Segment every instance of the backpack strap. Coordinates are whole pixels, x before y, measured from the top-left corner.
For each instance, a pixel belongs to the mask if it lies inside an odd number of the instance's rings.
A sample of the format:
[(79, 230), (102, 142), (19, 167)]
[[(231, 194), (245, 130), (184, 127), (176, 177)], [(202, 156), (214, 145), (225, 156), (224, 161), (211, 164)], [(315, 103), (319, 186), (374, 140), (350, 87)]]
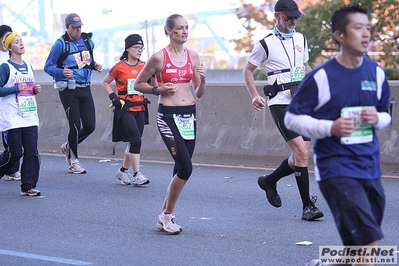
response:
[(267, 45), (264, 39), (272, 35), (272, 33), (269, 34), (264, 38), (260, 40), (259, 41), (262, 46), (264, 49), (266, 53), (266, 57), (268, 58), (269, 52)]
[(259, 41), (260, 43), (263, 47), (266, 53), (266, 57), (268, 58), (268, 53), (269, 53), (268, 49), (267, 44), (266, 44), (264, 39), (262, 39)]
[(69, 54), (70, 49), (69, 38), (68, 34), (65, 32), (64, 36), (63, 34), (62, 37), (63, 39), (65, 44), (65, 48), (63, 52), (60, 56), (57, 62), (56, 68), (62, 68), (63, 61), (66, 59)]
[(90, 64), (90, 69), (94, 69), (94, 59), (93, 50), (89, 42), (89, 39), (94, 35), (91, 33), (86, 33), (82, 32), (81, 36), (86, 46), (86, 47), (90, 54), (92, 60)]
[[(62, 68), (62, 65), (64, 61), (68, 56), (70, 52), (70, 39), (67, 33), (66, 32), (63, 36), (62, 34), (63, 41), (64, 39), (65, 47), (64, 52), (60, 55), (59, 59), (58, 59), (56, 67), (58, 68)], [(93, 69), (94, 69), (94, 61), (93, 50), (89, 42), (89, 40), (92, 36), (92, 33), (86, 33), (82, 32), (81, 35), (82, 38), (88, 51), (89, 51), (92, 61), (89, 67), (86, 68)]]
[(306, 37), (305, 35), (301, 33), (301, 34), (303, 37), (304, 41), (303, 46), (305, 50), (306, 47), (306, 42), (307, 44)]

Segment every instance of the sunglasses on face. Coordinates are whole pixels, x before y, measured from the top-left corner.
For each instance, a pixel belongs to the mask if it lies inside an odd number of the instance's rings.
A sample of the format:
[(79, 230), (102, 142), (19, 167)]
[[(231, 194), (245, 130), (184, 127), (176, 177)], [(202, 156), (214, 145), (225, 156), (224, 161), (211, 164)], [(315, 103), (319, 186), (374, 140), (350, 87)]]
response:
[(296, 20), (297, 20), (302, 16), (290, 17), (286, 16), (281, 13), (279, 13), (282, 17), (285, 22)]

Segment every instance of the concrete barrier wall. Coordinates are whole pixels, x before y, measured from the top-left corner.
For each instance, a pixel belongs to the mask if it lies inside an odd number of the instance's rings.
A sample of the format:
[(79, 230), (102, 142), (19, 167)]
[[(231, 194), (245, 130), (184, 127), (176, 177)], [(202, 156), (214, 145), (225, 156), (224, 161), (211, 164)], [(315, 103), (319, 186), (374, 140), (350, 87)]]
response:
[[(270, 165), (278, 165), (281, 159), (291, 154), (288, 147), (276, 128), (273, 121), (268, 108), (258, 112), (253, 109), (247, 89), (243, 83), (223, 83), (209, 82), (207, 86), (207, 93), (198, 101), (197, 110), (197, 120), (198, 126), (196, 148), (193, 161), (200, 163), (214, 163), (238, 165), (246, 165), (264, 167)], [(60, 153), (60, 145), (67, 140), (68, 126), (64, 111), (58, 95), (58, 91), (53, 89), (50, 78), (42, 73), (36, 73), (43, 90), (37, 97), (40, 121), (39, 138), (39, 146), (42, 152), (55, 152)], [(108, 108), (110, 102), (99, 81), (92, 83), (92, 91), (96, 107), (96, 131), (79, 146), (80, 156), (87, 155), (122, 156), (125, 145), (121, 143), (116, 144), (111, 141), (112, 121), (113, 116), (112, 109)], [(145, 126), (142, 147), (142, 159), (149, 159), (165, 158), (171, 160), (159, 135), (155, 122), (157, 107), (157, 97), (149, 94), (150, 124)], [(385, 171), (398, 171), (399, 142), (398, 135), (399, 130), (397, 122), (399, 110), (395, 110), (393, 116), (393, 125), (378, 132), (380, 140), (383, 166)], [(391, 97), (399, 100), (399, 81), (391, 81)], [(260, 94), (262, 90), (262, 82), (256, 82)], [(101, 80), (98, 76), (97, 80)]]

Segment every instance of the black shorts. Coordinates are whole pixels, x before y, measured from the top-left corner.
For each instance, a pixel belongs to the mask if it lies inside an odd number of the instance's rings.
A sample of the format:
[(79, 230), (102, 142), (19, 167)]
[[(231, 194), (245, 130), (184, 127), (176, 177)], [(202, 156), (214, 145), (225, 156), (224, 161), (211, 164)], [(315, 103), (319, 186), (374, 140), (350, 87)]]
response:
[[(286, 142), (299, 136), (301, 136), (297, 133), (286, 128), (286, 127), (284, 123), (284, 118), (286, 110), (287, 105), (271, 105), (269, 107), (271, 114), (278, 129), (285, 140)], [(303, 136), (302, 137), (304, 141), (309, 141), (312, 139)]]
[(326, 179), (319, 182), (320, 189), (328, 204), (333, 216), (340, 236), (344, 245), (355, 245), (362, 246), (383, 238), (381, 227), (385, 206), (385, 195), (380, 178), (371, 180), (367, 179), (359, 179), (343, 177)]

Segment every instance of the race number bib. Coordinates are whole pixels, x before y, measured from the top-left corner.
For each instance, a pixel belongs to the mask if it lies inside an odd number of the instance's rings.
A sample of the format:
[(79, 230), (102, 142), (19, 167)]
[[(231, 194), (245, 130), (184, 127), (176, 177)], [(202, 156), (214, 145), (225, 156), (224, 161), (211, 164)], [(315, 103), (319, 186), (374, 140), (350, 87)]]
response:
[(341, 117), (349, 117), (353, 118), (354, 124), (354, 128), (352, 134), (348, 137), (341, 137), (341, 144), (347, 145), (351, 144), (355, 144), (371, 142), (373, 139), (373, 131), (372, 127), (364, 122), (361, 117), (361, 112), (364, 107), (360, 106), (355, 106), (357, 107), (346, 107), (341, 110)]
[(20, 112), (26, 114), (32, 114), (36, 112), (37, 110), (37, 105), (33, 91), (34, 83), (35, 82), (24, 82), (27, 86), (26, 90), (18, 93), (17, 96), (18, 107)]
[(78, 67), (80, 69), (86, 66), (86, 65), (90, 65), (91, 59), (89, 51), (88, 51), (84, 50), (86, 51), (81, 51), (81, 53), (77, 53), (73, 54), (73, 56), (75, 60), (76, 64)]
[(302, 81), (305, 76), (305, 66), (303, 65), (295, 67), (294, 67), (290, 69), (291, 78), (291, 82)]
[(180, 115), (175, 114), (174, 113), (173, 118), (178, 130), (182, 137), (186, 140), (192, 140), (195, 138), (195, 134), (194, 125), (195, 119), (194, 114), (190, 114)]
[(127, 94), (131, 95), (135, 94), (136, 95), (141, 95), (144, 94), (134, 89), (135, 81), (137, 79), (129, 78), (127, 81)]

